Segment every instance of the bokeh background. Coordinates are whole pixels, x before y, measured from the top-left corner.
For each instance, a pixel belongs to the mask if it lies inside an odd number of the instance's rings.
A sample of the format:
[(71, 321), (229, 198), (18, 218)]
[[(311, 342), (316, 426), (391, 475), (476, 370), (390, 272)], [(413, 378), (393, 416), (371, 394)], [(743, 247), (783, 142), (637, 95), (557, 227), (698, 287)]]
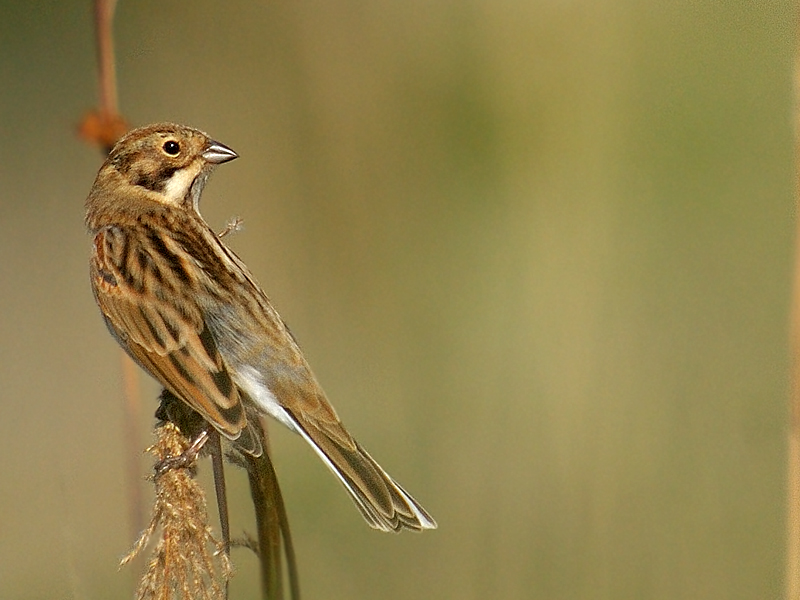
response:
[[(783, 589), (788, 315), (794, 224), (791, 89), (794, 8), (789, 2), (570, 0), (252, 2), (121, 0), (116, 21), (120, 109), (134, 125), (170, 119), (200, 127), (238, 151), (242, 158), (217, 170), (204, 196), (203, 213), (215, 229), (239, 214), (246, 228), (230, 239), (291, 325), (339, 413), (364, 446), (434, 514), (441, 529), (423, 534), (383, 535), (368, 529), (340, 487), (302, 441), (273, 426), (274, 453), (294, 532), (305, 598), (598, 598), (779, 598)], [(102, 324), (88, 286), (82, 206), (101, 160), (99, 153), (76, 138), (76, 125), (97, 100), (92, 14), (89, 2), (0, 3), (0, 535), (0, 595), (4, 598), (131, 598), (136, 572), (116, 566), (130, 545), (119, 352)], [(231, 598), (256, 598), (255, 560), (238, 551)], [(246, 482), (233, 475), (235, 532), (251, 527)], [(158, 388), (142, 375), (144, 407), (149, 416)], [(149, 418), (141, 431), (141, 448), (149, 444)]]

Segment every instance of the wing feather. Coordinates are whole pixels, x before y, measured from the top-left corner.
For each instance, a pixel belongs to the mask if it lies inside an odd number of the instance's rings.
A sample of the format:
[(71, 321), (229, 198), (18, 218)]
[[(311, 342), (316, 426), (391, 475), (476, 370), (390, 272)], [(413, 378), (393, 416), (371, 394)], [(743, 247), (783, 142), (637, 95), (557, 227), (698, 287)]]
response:
[(95, 297), (111, 332), (131, 357), (168, 389), (199, 413), (224, 435), (233, 440), (242, 437), (251, 453), (261, 453), (256, 435), (240, 436), (248, 426), (238, 390), (232, 380), (197, 304), (187, 294), (192, 292), (183, 276), (189, 258), (172, 253), (167, 260), (160, 261), (151, 254), (155, 249), (147, 241), (149, 236), (117, 227), (105, 227), (96, 234), (91, 265), (91, 282)]

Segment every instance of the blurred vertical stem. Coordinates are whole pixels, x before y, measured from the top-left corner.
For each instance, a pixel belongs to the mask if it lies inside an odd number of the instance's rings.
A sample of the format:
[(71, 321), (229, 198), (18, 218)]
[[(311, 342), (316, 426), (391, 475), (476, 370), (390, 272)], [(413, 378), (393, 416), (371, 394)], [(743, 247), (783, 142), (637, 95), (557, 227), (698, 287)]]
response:
[(116, 4), (116, 0), (95, 0), (95, 12), (97, 39), (101, 114), (108, 116), (114, 116), (118, 114), (118, 106), (113, 35), (113, 21)]
[[(100, 145), (108, 154), (118, 138), (127, 130), (127, 126), (119, 114), (115, 67), (113, 24), (116, 0), (95, 0), (95, 15), (98, 62), (99, 96), (99, 108), (96, 113), (87, 116), (81, 127), (83, 136)], [(139, 457), (141, 422), (142, 423), (138, 367), (120, 348), (124, 401), (124, 430), (126, 453), (126, 474), (129, 523), (133, 539), (137, 538), (144, 527), (143, 500)]]
[[(791, 373), (789, 423), (787, 486), (788, 494), (787, 507), (786, 600), (800, 600), (800, 221), (796, 216), (795, 251), (790, 323)], [(794, 72), (794, 132), (796, 169), (795, 174), (795, 191), (796, 215), (800, 214), (800, 40), (796, 40)]]
[(258, 553), (261, 572), (262, 596), (265, 600), (279, 600), (284, 597), (283, 573), (281, 547), (285, 555), (289, 582), (289, 596), (291, 600), (300, 600), (299, 577), (294, 549), (290, 531), (288, 518), (277, 478), (270, 457), (269, 442), (264, 422), (258, 416), (250, 415), (250, 420), (263, 442), (264, 452), (258, 458), (240, 452), (238, 462), (247, 469), (256, 516)]
[(142, 489), (142, 477), (140, 471), (140, 451), (141, 445), (139, 437), (142, 420), (138, 366), (120, 349), (124, 396), (124, 428), (126, 455), (126, 476), (129, 523), (132, 535), (130, 539), (136, 539), (144, 528), (144, 516), (143, 511), (144, 503)]

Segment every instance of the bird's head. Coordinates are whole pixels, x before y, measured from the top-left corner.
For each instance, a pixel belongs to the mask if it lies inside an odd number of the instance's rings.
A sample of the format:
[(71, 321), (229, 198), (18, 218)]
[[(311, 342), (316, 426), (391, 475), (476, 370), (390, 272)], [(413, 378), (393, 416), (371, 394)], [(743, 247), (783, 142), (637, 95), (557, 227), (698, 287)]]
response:
[(177, 124), (163, 123), (132, 130), (117, 142), (99, 172), (86, 206), (91, 210), (93, 204), (109, 208), (121, 209), (124, 203), (139, 205), (154, 202), (173, 207), (198, 210), (199, 199), (209, 174), (216, 165), (235, 159), (238, 155), (230, 148), (213, 140), (201, 131)]

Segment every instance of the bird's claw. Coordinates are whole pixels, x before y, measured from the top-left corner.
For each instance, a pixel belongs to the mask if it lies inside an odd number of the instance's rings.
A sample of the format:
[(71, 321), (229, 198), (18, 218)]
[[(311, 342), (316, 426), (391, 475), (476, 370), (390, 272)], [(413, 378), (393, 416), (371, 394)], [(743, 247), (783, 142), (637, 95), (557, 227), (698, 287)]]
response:
[(209, 438), (209, 431), (202, 431), (187, 449), (177, 456), (167, 457), (159, 461), (154, 468), (156, 479), (170, 470), (188, 468), (192, 467), (196, 463), (199, 453)]

